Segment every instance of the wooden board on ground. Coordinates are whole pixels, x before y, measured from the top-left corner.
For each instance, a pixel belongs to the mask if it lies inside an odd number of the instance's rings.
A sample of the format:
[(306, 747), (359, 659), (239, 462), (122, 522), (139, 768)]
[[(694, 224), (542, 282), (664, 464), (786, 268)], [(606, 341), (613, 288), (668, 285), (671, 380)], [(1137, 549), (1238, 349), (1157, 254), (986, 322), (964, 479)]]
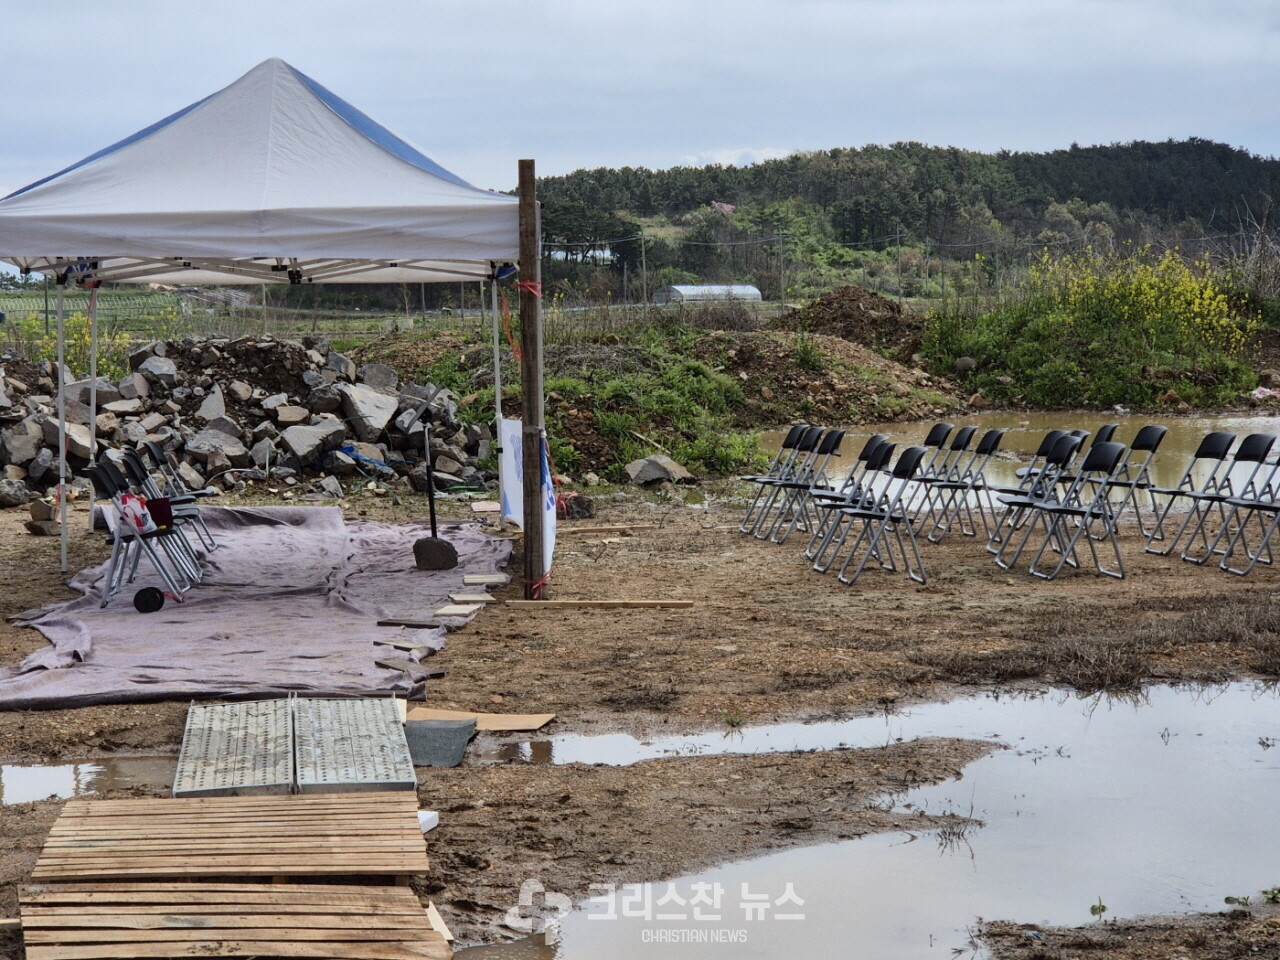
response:
[(504, 585), (510, 581), (508, 575), (500, 573), (492, 573), (488, 574), (464, 574), (463, 581), (464, 585), (468, 586), (489, 585)]
[(493, 513), (500, 512), (502, 504), (498, 501), (475, 501), (470, 504), (470, 510), (475, 513)]
[(131, 800), (69, 800), (52, 827), (31, 876), (33, 880), (133, 880), (222, 876), (273, 878), (360, 875), (405, 877), (428, 872), (426, 846), (417, 819), (418, 802), (415, 791), (401, 791), (246, 797), (205, 797)]
[(556, 714), (498, 714), (448, 710), (423, 707), (412, 707), (407, 712), (407, 720), (476, 720), (476, 731), (505, 732), (532, 731), (539, 729), (555, 719)]
[(446, 942), (451, 942), (455, 939), (433, 901), (429, 901), (426, 910), (429, 920), (433, 929), (443, 937)]
[(618, 533), (626, 533), (635, 531), (656, 529), (657, 524), (639, 524), (605, 525), (585, 526), (581, 527), (563, 526), (558, 528), (557, 535), (561, 536), (595, 534)]
[(506, 602), (506, 606), (518, 609), (567, 609), (571, 608), (598, 609), (648, 608), (685, 609), (693, 607), (694, 602), (689, 600), (513, 600)]
[(438, 628), (446, 625), (434, 620), (393, 618), (382, 619), (377, 621), (376, 625), (382, 627), (398, 627), (414, 629), (425, 629)]
[(29, 960), (112, 960), (190, 956), (300, 958), (340, 958), (344, 960), (447, 960), (452, 956), (442, 919), (438, 927), (410, 889), (402, 886), (234, 883), (29, 883), (19, 894), (26, 954)]
[(484, 605), (480, 603), (474, 603), (464, 604), (452, 603), (435, 610), (433, 616), (438, 617), (460, 617), (469, 616), (480, 610)]
[(493, 597), (486, 593), (460, 593), (449, 593), (449, 599), (456, 604), (486, 604), (495, 601)]

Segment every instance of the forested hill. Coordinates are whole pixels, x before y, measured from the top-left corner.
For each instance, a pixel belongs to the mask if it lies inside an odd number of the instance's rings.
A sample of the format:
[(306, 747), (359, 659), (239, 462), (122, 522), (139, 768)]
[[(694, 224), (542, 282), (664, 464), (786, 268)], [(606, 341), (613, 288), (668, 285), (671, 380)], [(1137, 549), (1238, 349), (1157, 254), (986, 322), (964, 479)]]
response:
[(657, 218), (674, 222), (713, 203), (751, 208), (758, 229), (788, 229), (788, 223), (807, 209), (820, 213), (832, 241), (856, 245), (901, 232), (914, 240), (966, 244), (1002, 237), (1033, 238), (1071, 232), (1092, 222), (1106, 225), (1118, 235), (1137, 225), (1186, 231), (1229, 232), (1256, 228), (1266, 217), (1271, 198), (1280, 196), (1280, 161), (1196, 137), (1185, 141), (1143, 142), (1071, 148), (1043, 153), (1014, 152), (984, 153), (909, 143), (802, 153), (745, 166), (678, 167), (657, 171), (632, 167), (585, 170), (540, 181), (549, 239), (599, 239), (637, 219)]

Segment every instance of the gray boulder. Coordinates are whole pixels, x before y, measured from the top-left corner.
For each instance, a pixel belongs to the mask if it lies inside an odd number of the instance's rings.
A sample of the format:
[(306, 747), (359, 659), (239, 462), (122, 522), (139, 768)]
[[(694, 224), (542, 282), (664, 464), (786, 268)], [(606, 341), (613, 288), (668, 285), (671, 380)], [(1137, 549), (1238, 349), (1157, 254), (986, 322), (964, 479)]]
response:
[(625, 468), (632, 482), (639, 485), (643, 485), (665, 481), (676, 482), (684, 482), (694, 479), (688, 470), (666, 455), (652, 455), (628, 463)]
[(171, 386), (177, 382), (177, 366), (173, 361), (165, 357), (157, 356), (151, 356), (140, 364), (136, 370), (150, 380), (164, 383)]
[(186, 453), (201, 463), (208, 464), (211, 459), (216, 460), (223, 457), (233, 466), (240, 467), (248, 466), (250, 462), (248, 451), (239, 439), (217, 430), (205, 429), (186, 442)]
[(282, 432), (281, 441), (287, 450), (291, 453), (304, 465), (308, 465), (326, 451), (340, 446), (345, 433), (342, 422), (335, 419), (327, 419), (316, 425), (293, 425)]
[(33, 492), (20, 480), (8, 479), (0, 479), (0, 507), (9, 507), (26, 505), (34, 496)]
[(225, 417), (227, 412), (226, 405), (223, 393), (219, 386), (215, 386), (205, 397), (195, 415), (207, 422), (215, 419)]
[(369, 387), (381, 390), (393, 390), (397, 387), (399, 380), (397, 372), (389, 366), (381, 363), (369, 363), (360, 367), (358, 373), (359, 380)]
[[(398, 402), (395, 396), (382, 393), (364, 385), (342, 384), (339, 388), (343, 396), (342, 409), (351, 426), (352, 431), (359, 440), (372, 442), (385, 428), (397, 411)], [(330, 359), (337, 354), (330, 353)]]
[[(90, 432), (87, 426), (76, 423), (67, 422), (66, 426), (67, 450), (68, 454), (86, 460), (92, 458), (92, 450)], [(52, 417), (44, 421), (42, 425), (44, 439), (47, 446), (54, 449), (58, 449), (59, 439), (59, 428), (58, 421)]]
[(354, 381), (356, 377), (356, 365), (351, 359), (335, 351), (331, 351), (325, 359), (325, 369), (331, 371), (336, 377), (350, 381)]
[(150, 392), (150, 386), (145, 376), (138, 372), (134, 372), (124, 377), (118, 382), (117, 389), (121, 398), (127, 400), (148, 397)]
[(337, 411), (342, 407), (343, 396), (338, 387), (330, 384), (324, 384), (311, 391), (307, 398), (307, 407), (314, 413), (332, 413)]

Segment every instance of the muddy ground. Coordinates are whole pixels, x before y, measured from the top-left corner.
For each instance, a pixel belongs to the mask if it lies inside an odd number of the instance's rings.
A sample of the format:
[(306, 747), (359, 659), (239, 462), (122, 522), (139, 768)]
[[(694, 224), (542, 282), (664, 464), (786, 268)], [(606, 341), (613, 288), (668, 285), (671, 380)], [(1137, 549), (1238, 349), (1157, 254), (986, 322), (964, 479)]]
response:
[[(1120, 582), (1081, 572), (1047, 584), (995, 566), (979, 541), (958, 537), (926, 548), (927, 586), (875, 570), (851, 588), (813, 572), (800, 556), (801, 540), (777, 547), (737, 533), (741, 505), (726, 485), (654, 492), (598, 493), (598, 518), (561, 526), (630, 523), (657, 525), (632, 536), (562, 536), (551, 590), (554, 598), (692, 599), (693, 608), (529, 611), (493, 606), (456, 633), (433, 662), (447, 673), (428, 688), (434, 706), (559, 714), (551, 733), (686, 732), (801, 718), (829, 718), (951, 696), (957, 689), (1071, 684), (1087, 690), (1129, 688), (1144, 682), (1280, 676), (1280, 605), (1272, 597), (1276, 574), (1264, 569), (1245, 579), (1142, 552), (1133, 530), (1125, 536), (1129, 578)], [(491, 922), (512, 904), (521, 880), (536, 875), (550, 888), (585, 895), (588, 882), (656, 880), (760, 851), (888, 829), (929, 829), (931, 824), (887, 812), (880, 800), (916, 784), (955, 776), (990, 745), (933, 739), (866, 751), (656, 759), (627, 767), (498, 765), (422, 771), (419, 793), (425, 805), (442, 811), (442, 825), (430, 835), (433, 870), (425, 885), (460, 934), (471, 940), (496, 935)], [(186, 709), (184, 702), (0, 714), (0, 760), (25, 762), (176, 753)], [(24, 510), (0, 511), (0, 615), (70, 597), (57, 566), (57, 543), (23, 533)], [(60, 804), (50, 801), (0, 808), (0, 916), (14, 916), (16, 892)], [(417, 501), (362, 498), (345, 503), (349, 514), (421, 521), (426, 512)], [(80, 512), (73, 514), (71, 566), (76, 570), (105, 556)], [(12, 665), (44, 642), (38, 634), (0, 625), (0, 664)], [(1212, 916), (1189, 926), (1215, 942), (1237, 936), (1239, 925)], [(1162, 927), (1132, 933), (1152, 951), (1115, 956), (1170, 956)], [(1021, 937), (1007, 956), (1035, 956), (1036, 942)], [(497, 591), (505, 599), (519, 595), (515, 585)]]

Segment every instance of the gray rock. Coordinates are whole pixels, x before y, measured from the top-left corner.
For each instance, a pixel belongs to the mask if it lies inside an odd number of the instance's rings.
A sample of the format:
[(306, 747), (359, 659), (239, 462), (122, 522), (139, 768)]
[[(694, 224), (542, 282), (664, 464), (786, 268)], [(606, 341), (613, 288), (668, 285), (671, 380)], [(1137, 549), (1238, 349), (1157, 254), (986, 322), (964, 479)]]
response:
[(166, 424), (167, 418), (159, 413), (151, 413), (141, 419), (140, 423), (144, 430), (149, 434), (153, 433)]
[(464, 464), (447, 455), (438, 455), (434, 461), (433, 468), (435, 471), (447, 474), (451, 476), (456, 476), (462, 473)]
[(15, 433), (6, 437), (3, 442), (4, 456), (8, 463), (12, 464), (25, 465), (35, 459), (39, 452), (43, 442), (43, 437)]
[(393, 390), (397, 387), (399, 380), (398, 375), (394, 369), (387, 365), (379, 363), (369, 363), (360, 367), (358, 373), (358, 379), (366, 385), (379, 390)]
[(339, 476), (351, 476), (356, 472), (357, 464), (354, 459), (339, 450), (335, 450), (330, 452), (326, 460), (326, 467), (333, 473)]
[(200, 490), (204, 488), (206, 484), (204, 476), (192, 465), (182, 460), (177, 467), (177, 472), (183, 483), (190, 490)]
[(48, 520), (27, 520), (24, 525), (28, 532), (36, 536), (44, 536), (55, 537), (60, 535), (61, 531), (59, 523), (53, 519)]
[(446, 540), (438, 538), (425, 537), (415, 541), (413, 549), (417, 569), (426, 571), (454, 569), (458, 564), (458, 556), (456, 548)]
[(956, 359), (953, 364), (954, 368), (957, 373), (967, 373), (973, 370), (977, 367), (977, 362), (973, 357), (963, 356)]
[(323, 374), (316, 370), (309, 370), (302, 372), (301, 378), (304, 384), (309, 388), (313, 390), (323, 385), (327, 382)]
[(282, 442), (287, 450), (291, 453), (304, 465), (311, 463), (324, 452), (340, 445), (345, 433), (342, 423), (336, 419), (324, 421), (316, 425), (302, 425), (292, 426), (283, 431)]
[(46, 499), (32, 499), (28, 505), (31, 519), (35, 521), (46, 521), (54, 519), (56, 510), (55, 501)]
[(206, 425), (206, 430), (215, 430), (236, 438), (241, 438), (242, 432), (240, 425), (232, 418), (225, 416), (219, 416), (210, 420)]
[(129, 355), (129, 363), (131, 371), (138, 371), (141, 365), (152, 357), (158, 355), (163, 356), (164, 349), (163, 344), (153, 342), (143, 346)]
[(666, 455), (653, 455), (627, 463), (625, 468), (632, 482), (640, 485), (664, 481), (679, 482), (693, 480), (692, 476), (684, 467)]
[(227, 412), (224, 396), (220, 387), (216, 386), (207, 395), (196, 412), (196, 416), (208, 422), (217, 418), (225, 417)]
[(336, 377), (350, 381), (354, 381), (356, 377), (356, 366), (354, 362), (344, 355), (331, 351), (325, 359), (325, 368), (333, 373)]
[[(84, 379), (67, 384), (63, 389), (64, 394), (69, 398), (84, 404), (89, 403), (95, 381), (88, 379)], [(121, 398), (116, 384), (109, 380), (99, 377), (96, 382), (97, 388), (97, 401), (100, 406)]]
[(133, 398), (120, 399), (103, 405), (103, 410), (121, 416), (139, 415), (145, 411), (145, 404), (142, 399), (135, 397)]
[(135, 372), (126, 376), (119, 381), (117, 387), (120, 397), (125, 400), (148, 397), (150, 392), (150, 386), (145, 376), (140, 373)]
[(34, 496), (33, 492), (20, 480), (8, 479), (0, 479), (0, 507), (9, 507), (26, 505)]
[(122, 428), (123, 440), (128, 443), (135, 445), (145, 440), (147, 436), (147, 432), (138, 421), (134, 421), (124, 423)]
[[(384, 430), (397, 409), (397, 398), (377, 391), (364, 385), (344, 384), (339, 387), (343, 397), (342, 408), (351, 426), (352, 431), (359, 440), (371, 442)], [(337, 354), (330, 353), (330, 360)]]
[(266, 438), (273, 440), (279, 438), (279, 431), (274, 423), (269, 420), (263, 420), (253, 427), (251, 433), (255, 440)]
[(210, 460), (224, 457), (233, 466), (248, 466), (250, 462), (248, 451), (239, 439), (219, 431), (206, 429), (198, 433), (186, 442), (186, 453), (201, 463), (208, 464)]
[[(35, 457), (27, 464), (28, 478), (33, 482), (40, 481), (53, 470), (55, 456), (51, 448), (46, 447), (39, 450)], [(56, 470), (51, 474), (56, 476)]]
[(307, 399), (307, 406), (314, 413), (334, 413), (342, 407), (343, 396), (339, 389), (331, 384), (324, 383), (311, 391)]
[(282, 404), (274, 408), (273, 412), (279, 425), (285, 427), (304, 423), (310, 418), (310, 411), (304, 407), (287, 404)]
[(267, 411), (271, 411), (280, 406), (288, 403), (288, 395), (284, 393), (280, 393), (267, 397), (261, 401), (262, 408)]
[(272, 440), (264, 437), (256, 442), (250, 449), (250, 455), (254, 463), (260, 468), (267, 468), (270, 462), (275, 459), (275, 449)]
[(253, 391), (251, 386), (246, 382), (239, 380), (233, 380), (228, 384), (227, 391), (238, 403), (246, 403), (251, 399)]
[(328, 497), (332, 499), (340, 499), (344, 496), (344, 492), (340, 482), (335, 477), (326, 475), (320, 478), (318, 485), (321, 491)]
[(177, 382), (177, 366), (173, 361), (165, 357), (157, 356), (151, 356), (139, 365), (137, 371), (152, 381), (164, 383), (171, 386)]
[[(68, 454), (86, 460), (92, 458), (92, 450), (90, 432), (86, 426), (80, 424), (67, 422), (66, 426), (67, 450)], [(59, 440), (59, 429), (58, 422), (54, 417), (44, 420), (43, 429), (43, 434), (46, 446), (58, 450)]]

